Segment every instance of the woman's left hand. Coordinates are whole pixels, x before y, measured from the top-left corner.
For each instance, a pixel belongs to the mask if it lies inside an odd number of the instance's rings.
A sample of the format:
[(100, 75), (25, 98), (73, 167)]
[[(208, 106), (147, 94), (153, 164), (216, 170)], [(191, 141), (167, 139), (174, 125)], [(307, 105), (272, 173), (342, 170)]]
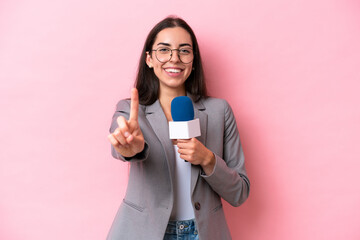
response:
[(194, 165), (201, 165), (206, 175), (211, 175), (214, 169), (216, 161), (214, 154), (199, 141), (195, 138), (190, 138), (192, 139), (179, 139), (177, 140), (178, 152), (180, 153), (180, 157)]

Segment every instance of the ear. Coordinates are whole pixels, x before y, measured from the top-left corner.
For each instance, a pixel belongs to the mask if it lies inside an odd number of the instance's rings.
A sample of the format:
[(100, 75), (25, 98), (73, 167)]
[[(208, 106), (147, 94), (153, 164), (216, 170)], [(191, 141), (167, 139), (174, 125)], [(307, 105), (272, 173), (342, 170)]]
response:
[(153, 66), (153, 60), (149, 52), (146, 52), (146, 63), (149, 67), (150, 68), (154, 67)]

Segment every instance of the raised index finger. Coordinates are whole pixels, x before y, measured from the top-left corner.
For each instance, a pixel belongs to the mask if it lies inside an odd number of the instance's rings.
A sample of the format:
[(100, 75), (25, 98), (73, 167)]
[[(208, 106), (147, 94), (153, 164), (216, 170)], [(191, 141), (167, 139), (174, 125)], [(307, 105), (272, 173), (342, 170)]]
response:
[(138, 92), (136, 88), (133, 88), (131, 91), (131, 99), (130, 114), (129, 121), (138, 121), (138, 115), (139, 105), (139, 101)]

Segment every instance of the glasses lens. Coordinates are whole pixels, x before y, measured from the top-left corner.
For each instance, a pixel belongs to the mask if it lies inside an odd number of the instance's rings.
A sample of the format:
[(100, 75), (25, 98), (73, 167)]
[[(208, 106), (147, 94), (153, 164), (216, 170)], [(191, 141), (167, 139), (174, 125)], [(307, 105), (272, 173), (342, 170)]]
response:
[(163, 47), (156, 49), (156, 57), (158, 60), (159, 61), (163, 63), (170, 61), (170, 60), (172, 57), (172, 52), (178, 51), (178, 55), (180, 59), (180, 61), (184, 63), (188, 63), (192, 62), (194, 57), (193, 52), (194, 51), (190, 48), (183, 48), (176, 50), (172, 50), (169, 48)]
[(185, 63), (189, 63), (193, 61), (194, 56), (193, 54), (193, 50), (190, 48), (182, 48), (180, 49), (179, 50), (179, 54), (181, 62)]
[(156, 57), (160, 62), (164, 63), (170, 60), (171, 56), (171, 49), (169, 48), (158, 48), (156, 51)]

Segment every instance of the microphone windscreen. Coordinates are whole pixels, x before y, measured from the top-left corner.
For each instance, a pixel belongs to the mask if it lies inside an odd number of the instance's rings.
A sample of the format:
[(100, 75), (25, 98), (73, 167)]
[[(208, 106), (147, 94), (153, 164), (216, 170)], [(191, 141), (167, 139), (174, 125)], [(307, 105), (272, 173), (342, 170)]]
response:
[(173, 121), (189, 121), (194, 119), (194, 110), (192, 102), (190, 98), (186, 96), (180, 96), (175, 98), (174, 98), (171, 103), (171, 113)]

